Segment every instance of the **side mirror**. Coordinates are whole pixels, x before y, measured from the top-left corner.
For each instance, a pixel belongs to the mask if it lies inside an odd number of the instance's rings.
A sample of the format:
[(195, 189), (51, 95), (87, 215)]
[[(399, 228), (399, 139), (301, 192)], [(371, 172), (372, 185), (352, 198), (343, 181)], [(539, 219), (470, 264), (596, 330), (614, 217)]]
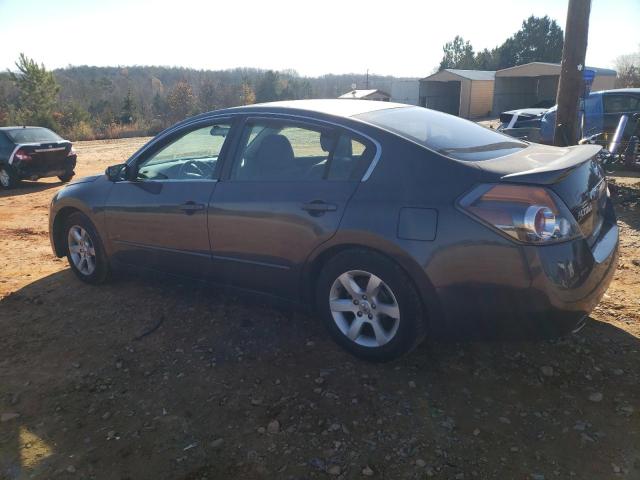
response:
[(115, 182), (127, 179), (128, 175), (129, 168), (127, 164), (116, 164), (118, 165), (113, 165), (106, 168), (105, 173), (107, 177), (110, 181)]

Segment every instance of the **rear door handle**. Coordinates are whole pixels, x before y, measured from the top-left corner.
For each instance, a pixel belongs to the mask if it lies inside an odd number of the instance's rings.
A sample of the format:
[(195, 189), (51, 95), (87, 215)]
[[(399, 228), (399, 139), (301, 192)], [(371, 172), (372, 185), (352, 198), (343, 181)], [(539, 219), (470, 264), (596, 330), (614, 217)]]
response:
[(200, 210), (204, 210), (205, 206), (204, 204), (196, 203), (193, 201), (188, 201), (180, 206), (180, 209), (185, 213), (189, 215), (190, 215)]
[(337, 205), (327, 203), (323, 201), (317, 200), (307, 203), (303, 204), (301, 208), (306, 211), (312, 215), (319, 215), (329, 211), (337, 211)]

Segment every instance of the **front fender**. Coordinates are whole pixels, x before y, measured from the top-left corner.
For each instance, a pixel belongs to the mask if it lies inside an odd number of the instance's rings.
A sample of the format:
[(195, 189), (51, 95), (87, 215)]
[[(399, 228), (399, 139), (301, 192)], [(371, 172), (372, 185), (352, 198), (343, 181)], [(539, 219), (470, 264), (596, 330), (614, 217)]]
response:
[(69, 184), (55, 194), (50, 205), (49, 226), (49, 232), (50, 240), (54, 254), (59, 258), (65, 255), (63, 232), (64, 222), (71, 213), (78, 211), (87, 216), (95, 226), (104, 246), (109, 254), (111, 245), (108, 245), (106, 227), (104, 219), (104, 207), (114, 182), (109, 181), (104, 175), (94, 177), (88, 177)]

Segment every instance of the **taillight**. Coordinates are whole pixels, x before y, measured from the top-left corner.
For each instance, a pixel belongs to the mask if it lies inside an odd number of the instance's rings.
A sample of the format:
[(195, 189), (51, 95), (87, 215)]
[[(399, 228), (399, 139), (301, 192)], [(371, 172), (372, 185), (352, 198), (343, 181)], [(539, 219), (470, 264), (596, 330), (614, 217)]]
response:
[(19, 162), (31, 161), (32, 159), (31, 155), (24, 150), (23, 149), (19, 149), (14, 155), (14, 161), (21, 161)]
[(500, 231), (515, 240), (526, 243), (540, 244), (564, 241), (581, 236), (579, 227), (573, 216), (563, 202), (551, 191), (541, 187), (501, 184), (491, 185), (480, 185), (462, 198), (459, 203), (462, 208), (476, 218)]

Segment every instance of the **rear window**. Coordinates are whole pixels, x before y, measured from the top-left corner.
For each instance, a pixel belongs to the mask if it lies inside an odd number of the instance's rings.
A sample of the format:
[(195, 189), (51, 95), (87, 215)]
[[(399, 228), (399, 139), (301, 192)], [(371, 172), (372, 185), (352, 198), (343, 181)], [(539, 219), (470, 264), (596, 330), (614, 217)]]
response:
[(44, 128), (20, 128), (22, 129), (9, 130), (5, 132), (9, 137), (12, 140), (16, 143), (30, 143), (53, 142), (58, 142), (64, 140), (51, 130)]
[(440, 112), (419, 107), (405, 107), (380, 110), (357, 115), (354, 117), (385, 129), (418, 143), (445, 156), (464, 161), (481, 161), (509, 155), (527, 147), (527, 144), (479, 125), (473, 122)]

